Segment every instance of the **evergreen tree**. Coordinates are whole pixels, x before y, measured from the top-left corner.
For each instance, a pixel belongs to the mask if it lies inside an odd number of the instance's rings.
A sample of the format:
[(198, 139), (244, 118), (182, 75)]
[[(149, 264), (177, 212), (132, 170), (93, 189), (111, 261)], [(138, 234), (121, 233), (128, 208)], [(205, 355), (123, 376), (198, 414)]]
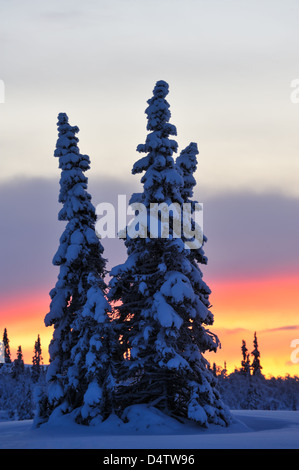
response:
[(34, 418), (33, 405), (32, 390), (32, 386), (30, 382), (27, 377), (23, 375), (18, 381), (16, 388), (16, 396), (17, 398), (15, 412), (17, 420), (25, 420)]
[[(126, 244), (128, 257), (125, 263), (112, 269), (109, 296), (112, 301), (121, 301), (116, 322), (120, 329), (120, 356), (128, 353), (129, 359), (123, 362), (120, 375), (123, 381), (123, 387), (119, 387), (118, 404), (121, 410), (133, 403), (148, 403), (173, 416), (180, 416), (191, 419), (204, 426), (209, 423), (228, 424), (230, 420), (229, 412), (223, 404), (215, 387), (215, 379), (203, 354), (207, 350), (216, 351), (219, 344), (218, 338), (204, 327), (213, 323), (213, 315), (209, 310), (208, 289), (202, 278), (202, 274), (194, 262), (199, 255), (199, 250), (185, 250), (183, 239), (174, 237), (174, 220), (177, 215), (173, 215), (168, 237), (163, 237), (162, 216), (158, 231), (152, 231), (148, 226), (144, 237), (135, 237), (127, 235)], [(177, 151), (177, 143), (170, 136), (176, 135), (176, 127), (169, 123), (170, 116), (169, 105), (165, 98), (168, 93), (168, 83), (159, 80), (155, 87), (146, 112), (148, 120), (147, 127), (149, 132), (145, 144), (138, 145), (137, 150), (148, 154), (136, 162), (132, 169), (133, 174), (145, 172), (141, 180), (143, 184), (143, 192), (132, 196), (131, 202), (142, 202), (147, 210), (147, 219), (152, 223), (150, 216), (151, 204), (165, 203), (168, 209), (175, 203), (181, 205), (184, 201), (181, 191), (184, 186), (183, 177), (177, 170), (172, 154)]]
[(95, 273), (96, 277), (104, 275), (105, 261), (102, 257), (103, 248), (94, 230), (96, 218), (95, 209), (91, 202), (91, 197), (87, 190), (88, 179), (83, 173), (90, 168), (90, 160), (88, 156), (81, 154), (77, 145), (79, 140), (76, 136), (79, 130), (77, 126), (70, 126), (66, 113), (59, 113), (58, 118), (58, 138), (54, 156), (58, 158), (61, 171), (59, 201), (63, 206), (58, 215), (58, 219), (67, 222), (65, 229), (60, 239), (60, 245), (53, 259), (53, 264), (60, 267), (57, 283), (50, 293), (51, 301), (49, 313), (45, 317), (46, 326), (54, 325), (54, 333), (49, 347), (50, 361), (47, 372), (47, 400), (40, 398), (44, 410), (39, 410), (38, 414), (45, 421), (55, 408), (59, 407), (62, 412), (72, 411), (75, 405), (73, 399), (77, 392), (68, 380), (68, 371), (72, 364), (71, 352), (78, 340), (78, 331), (73, 328), (76, 318), (82, 311), (87, 300), (87, 292), (89, 288), (88, 277), (90, 273)]
[[(187, 241), (187, 250), (185, 250), (185, 255), (189, 260), (192, 266), (192, 278), (200, 281), (198, 284), (197, 294), (203, 304), (209, 309), (210, 305), (209, 296), (211, 294), (211, 290), (203, 280), (203, 276), (199, 264), (207, 265), (208, 261), (204, 251), (204, 245), (207, 241), (207, 237), (201, 232), (199, 239), (196, 244), (193, 236), (190, 240), (185, 234), (186, 222), (184, 225), (184, 216), (182, 213), (182, 238), (185, 244)], [(194, 189), (196, 182), (194, 175), (197, 168), (197, 161), (198, 147), (196, 143), (192, 142), (182, 151), (176, 160), (176, 167), (183, 179), (183, 185), (180, 190), (181, 192), (183, 203), (183, 208), (190, 204), (190, 213), (191, 217), (195, 213), (197, 201), (193, 200)], [(191, 231), (195, 231), (196, 223), (192, 218), (187, 221), (190, 226)], [(208, 313), (206, 324), (213, 324), (213, 315), (209, 310)], [(192, 243), (190, 246), (189, 243), (192, 239)]]
[(253, 359), (251, 367), (252, 369), (252, 374), (255, 375), (261, 375), (261, 371), (262, 367), (260, 363), (260, 353), (258, 349), (258, 345), (256, 331), (254, 334), (254, 339), (253, 343), (254, 345), (254, 349), (251, 354), (252, 356), (253, 354)]
[(226, 379), (227, 377), (227, 368), (226, 361), (224, 361), (224, 365), (223, 369), (222, 369), (220, 374), (221, 378), (222, 378)]
[(198, 148), (197, 143), (191, 142), (186, 148), (182, 150), (180, 154), (176, 159), (176, 167), (178, 171), (182, 176), (183, 180), (183, 186), (181, 189), (181, 194), (184, 202), (192, 202), (193, 190), (196, 185), (196, 180), (194, 174), (197, 168), (197, 162)]
[[(182, 177), (183, 181), (183, 185), (181, 188), (181, 192), (183, 203), (183, 209), (185, 209), (186, 205), (190, 205), (190, 217), (186, 217), (186, 213), (181, 215), (182, 219), (182, 237), (185, 243), (187, 241), (187, 246), (190, 250), (191, 260), (198, 262), (193, 264), (200, 274), (200, 270), (197, 263), (207, 265), (207, 258), (204, 253), (203, 246), (207, 241), (207, 237), (202, 233), (201, 233), (198, 241), (195, 236), (188, 237), (188, 232), (194, 233), (196, 226), (201, 232), (201, 229), (192, 217), (199, 208), (200, 207), (196, 207), (197, 201), (193, 200), (193, 194), (196, 181), (194, 174), (197, 168), (197, 161), (198, 147), (196, 143), (192, 142), (182, 151), (176, 160), (176, 168)], [(211, 292), (207, 285), (206, 288), (206, 294), (208, 297)]]
[(114, 410), (114, 394), (116, 371), (116, 366), (114, 360), (114, 349), (118, 339), (115, 335), (112, 322), (108, 314), (110, 306), (105, 296), (106, 286), (103, 279), (90, 274), (88, 278), (89, 289), (87, 293), (87, 301), (82, 311), (77, 317), (73, 324), (73, 329), (78, 335), (78, 340), (72, 350), (72, 365), (68, 372), (69, 381), (74, 390), (73, 401), (77, 410), (76, 422), (86, 424), (94, 424), (107, 418)]
[(3, 336), (4, 354), (4, 362), (7, 363), (5, 364), (13, 362), (11, 360), (11, 356), (9, 342), (7, 331), (6, 327), (4, 330)]
[(40, 376), (42, 369), (43, 360), (42, 353), (40, 337), (40, 335), (39, 334), (36, 343), (35, 341), (34, 351), (34, 355), (32, 358), (32, 366), (31, 373), (33, 381), (33, 382), (37, 382)]
[[(196, 288), (195, 293), (208, 310), (210, 306), (209, 297), (211, 290), (203, 280), (201, 270), (199, 266), (201, 264), (206, 265), (208, 261), (204, 251), (204, 245), (207, 241), (206, 235), (201, 232), (198, 240), (186, 237), (185, 232), (184, 216), (182, 213), (182, 238), (189, 249), (185, 250), (185, 255), (192, 266), (192, 271), (191, 281)], [(196, 206), (197, 202), (193, 198), (196, 181), (194, 174), (197, 169), (197, 165), (198, 145), (192, 141), (186, 148), (182, 150), (180, 154), (176, 159), (176, 167), (183, 179), (183, 186), (180, 191), (183, 199), (183, 207), (190, 203), (191, 209), (190, 214), (193, 215), (197, 209)], [(213, 324), (214, 316), (209, 309), (204, 323), (208, 325)], [(213, 363), (212, 373), (214, 377), (217, 377), (217, 385), (220, 368)], [(187, 222), (193, 232), (197, 224), (191, 217)], [(218, 396), (217, 390), (215, 392), (216, 382), (210, 377), (210, 383), (216, 394)], [(218, 339), (215, 335), (214, 337), (218, 345)], [(225, 367), (224, 376), (226, 373), (226, 363)], [(229, 420), (228, 415), (225, 417)], [(192, 241), (191, 245), (188, 244)], [(209, 371), (210, 367), (208, 363)]]
[(245, 376), (250, 375), (250, 363), (248, 351), (245, 340), (242, 340), (242, 344), (241, 348), (243, 359), (241, 362), (242, 368), (241, 366), (241, 371)]
[(13, 365), (13, 370), (12, 374), (13, 378), (17, 378), (22, 374), (24, 373), (25, 368), (23, 359), (23, 355), (21, 346), (19, 346), (17, 352), (17, 358), (14, 360)]

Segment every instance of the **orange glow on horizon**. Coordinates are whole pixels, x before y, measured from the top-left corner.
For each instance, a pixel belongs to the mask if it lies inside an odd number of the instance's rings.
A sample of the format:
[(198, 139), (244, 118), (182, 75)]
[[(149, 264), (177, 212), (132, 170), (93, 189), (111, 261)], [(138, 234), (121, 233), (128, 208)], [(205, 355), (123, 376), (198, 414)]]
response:
[(6, 298), (0, 300), (0, 339), (2, 339), (4, 328), (7, 328), (9, 342), (12, 362), (16, 357), (17, 348), (21, 345), (23, 354), (24, 362), (28, 364), (32, 364), (32, 360), (34, 347), (38, 334), (40, 335), (43, 361), (46, 365), (49, 361), (48, 346), (52, 337), (53, 331), (52, 327), (45, 327), (44, 322), (44, 318), (49, 310), (50, 298), (47, 291), (42, 291), (35, 293), (21, 293), (16, 297), (7, 296)]
[[(293, 339), (299, 338), (298, 310), (299, 302), (299, 277), (291, 276), (287, 278), (271, 277), (260, 279), (247, 279), (213, 280), (208, 283), (212, 290), (210, 300), (213, 305), (211, 309), (215, 317), (215, 322), (209, 329), (219, 337), (222, 347), (215, 353), (209, 353), (205, 355), (209, 361), (223, 367), (225, 361), (229, 372), (240, 367), (241, 359), (241, 343), (244, 338), (249, 354), (253, 349), (253, 335), (256, 330), (261, 357), (262, 373), (267, 376), (289, 375), (299, 375), (299, 364), (294, 364), (289, 360), (292, 352), (290, 344)], [(0, 339), (2, 339), (3, 329), (7, 327), (8, 337), (10, 341), (11, 359), (15, 359), (18, 346), (21, 345), (25, 362), (31, 365), (34, 345), (38, 334), (40, 335), (44, 365), (49, 362), (48, 346), (52, 338), (53, 327), (45, 327), (44, 318), (49, 310), (50, 300), (48, 291), (41, 290), (37, 292), (24, 294), (20, 293), (18, 297), (8, 297), (0, 299)]]
[(239, 367), (242, 359), (241, 350), (242, 339), (244, 339), (249, 353), (253, 351), (253, 335), (256, 330), (261, 359), (262, 373), (266, 376), (271, 375), (275, 376), (288, 374), (292, 375), (299, 375), (299, 364), (294, 364), (289, 360), (292, 352), (290, 345), (292, 340), (299, 337), (298, 311), (299, 303), (299, 276), (293, 276), (280, 278), (275, 276), (258, 279), (241, 279), (225, 281), (215, 280), (210, 285), (212, 292), (210, 299), (215, 320), (214, 325), (210, 329), (220, 338), (221, 348), (215, 353), (208, 353), (206, 356), (209, 361), (223, 367), (225, 360), (229, 374)]
[(210, 286), (212, 291), (210, 299), (215, 317), (215, 322), (223, 327), (230, 328), (254, 328), (254, 321), (258, 321), (257, 329), (261, 329), (280, 327), (286, 324), (291, 325), (298, 325), (299, 289), (299, 275), (290, 277), (271, 277), (256, 279), (235, 279), (227, 281), (219, 280), (213, 280)]

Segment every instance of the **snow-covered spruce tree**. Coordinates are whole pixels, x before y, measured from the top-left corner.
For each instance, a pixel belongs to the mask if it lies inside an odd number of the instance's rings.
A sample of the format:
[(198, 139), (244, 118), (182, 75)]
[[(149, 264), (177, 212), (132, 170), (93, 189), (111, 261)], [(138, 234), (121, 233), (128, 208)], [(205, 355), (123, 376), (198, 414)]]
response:
[(13, 378), (18, 378), (20, 375), (24, 373), (25, 367), (24, 363), (22, 350), (21, 346), (19, 346), (17, 352), (17, 358), (15, 359), (13, 363), (12, 374)]
[(24, 373), (19, 375), (17, 379), (13, 398), (12, 396), (12, 401), (14, 405), (14, 419), (19, 420), (23, 420), (32, 419), (34, 416), (34, 412), (32, 392), (32, 383), (30, 379), (30, 373)]
[(73, 324), (73, 330), (77, 335), (77, 341), (71, 352), (71, 360), (72, 364), (68, 371), (68, 379), (74, 390), (73, 400), (76, 405), (76, 422), (83, 424), (95, 424), (104, 420), (115, 411), (114, 394), (116, 383), (116, 363), (115, 358), (118, 339), (114, 331), (114, 325), (108, 314), (111, 309), (105, 295), (106, 287), (103, 280), (91, 273), (87, 280), (89, 287), (87, 294), (87, 300), (83, 309), (77, 316)]
[(186, 148), (182, 150), (180, 154), (176, 159), (176, 167), (179, 172), (182, 176), (183, 180), (183, 186), (181, 189), (181, 194), (184, 202), (192, 202), (194, 188), (196, 184), (196, 180), (194, 174), (197, 168), (197, 162), (198, 148), (197, 143), (191, 142)]
[[(230, 421), (229, 412), (223, 404), (215, 387), (215, 379), (208, 367), (208, 362), (203, 356), (204, 351), (216, 351), (219, 344), (218, 338), (204, 327), (213, 323), (213, 316), (209, 310), (208, 291), (203, 286), (202, 275), (194, 265), (194, 258), (184, 246), (183, 238), (174, 238), (174, 223), (169, 226), (169, 236), (161, 237), (161, 230), (150, 232), (150, 226), (143, 237), (130, 236), (132, 232), (128, 231), (126, 242), (128, 257), (125, 263), (112, 269), (109, 296), (112, 301), (119, 302), (117, 323), (120, 328), (121, 349), (120, 353), (124, 355), (129, 351), (129, 360), (123, 361), (120, 375), (123, 380), (123, 386), (118, 389), (118, 406), (122, 412), (130, 404), (145, 403), (155, 406), (169, 415), (191, 419), (204, 426), (213, 423), (225, 425)], [(165, 98), (168, 93), (168, 83), (159, 80), (156, 84), (146, 112), (148, 120), (147, 128), (149, 132), (145, 144), (137, 146), (137, 151), (148, 154), (136, 162), (132, 169), (133, 174), (145, 172), (141, 180), (143, 184), (143, 192), (132, 196), (131, 202), (142, 202), (147, 209), (147, 215), (149, 220), (151, 204), (182, 204), (184, 200), (181, 194), (184, 183), (181, 174), (177, 171), (172, 154), (177, 151), (177, 142), (169, 137), (177, 134), (175, 126), (169, 123), (170, 116), (169, 105)]]
[[(182, 213), (182, 239), (185, 244), (185, 256), (189, 261), (192, 268), (188, 277), (191, 283), (195, 295), (207, 309), (207, 315), (204, 321), (197, 315), (192, 321), (193, 328), (197, 329), (201, 331), (203, 322), (206, 325), (212, 325), (214, 321), (214, 317), (210, 310), (210, 302), (209, 298), (211, 291), (207, 284), (203, 280), (203, 274), (200, 268), (200, 264), (207, 265), (208, 261), (204, 251), (204, 246), (207, 241), (206, 235), (201, 232), (201, 227), (198, 227), (201, 233), (198, 232), (199, 237), (196, 241), (196, 237), (190, 238), (185, 235), (184, 215)], [(193, 199), (194, 193), (194, 189), (197, 183), (194, 174), (197, 169), (197, 165), (198, 145), (192, 141), (186, 148), (182, 150), (180, 154), (176, 159), (176, 167), (183, 179), (183, 185), (181, 192), (184, 204), (190, 204), (191, 208), (190, 212), (193, 216), (196, 211), (198, 202)], [(213, 372), (209, 379), (210, 386), (220, 403), (221, 401), (217, 386), (218, 382), (215, 378), (217, 374)], [(194, 219), (189, 219), (188, 223), (190, 223), (191, 233), (195, 230), (197, 223)], [(229, 410), (222, 404), (220, 405), (224, 408), (226, 423), (230, 422)], [(214, 334), (214, 339), (217, 347), (221, 346), (219, 340)], [(205, 362), (209, 371), (210, 369), (209, 363)]]
[(79, 130), (77, 126), (70, 126), (66, 113), (59, 113), (58, 118), (58, 138), (54, 156), (59, 158), (59, 166), (61, 170), (59, 202), (63, 204), (57, 219), (68, 222), (60, 239), (60, 245), (53, 259), (53, 264), (60, 267), (57, 283), (50, 293), (51, 301), (49, 313), (45, 317), (45, 326), (54, 326), (53, 337), (49, 346), (50, 362), (47, 372), (47, 384), (46, 399), (41, 393), (39, 397), (40, 407), (37, 414), (40, 422), (46, 421), (51, 413), (58, 407), (63, 412), (70, 412), (80, 405), (83, 400), (85, 382), (78, 390), (69, 379), (68, 370), (73, 364), (72, 349), (76, 346), (80, 332), (75, 328), (77, 324), (77, 317), (81, 314), (88, 299), (87, 293), (90, 286), (88, 278), (91, 273), (99, 282), (100, 289), (104, 289), (103, 280), (105, 272), (105, 261), (102, 256), (103, 248), (94, 230), (96, 218), (95, 209), (91, 202), (91, 197), (87, 190), (87, 178), (83, 173), (90, 168), (89, 156), (81, 154), (77, 145), (79, 140), (76, 136)]
[[(208, 261), (203, 248), (205, 243), (207, 242), (207, 238), (202, 232), (200, 235), (200, 239), (197, 244), (193, 243), (188, 245), (189, 238), (185, 235), (183, 216), (182, 214), (182, 238), (185, 243), (187, 242), (187, 248), (185, 251), (185, 255), (189, 260), (192, 266), (191, 280), (193, 285), (193, 289), (196, 288), (196, 294), (204, 305), (209, 309), (210, 305), (209, 297), (211, 293), (210, 289), (202, 279), (203, 275), (201, 270), (199, 264), (207, 265)], [(183, 186), (181, 189), (183, 204), (190, 204), (191, 208), (190, 212), (192, 216), (195, 213), (197, 201), (193, 200), (194, 188), (196, 185), (196, 181), (194, 174), (197, 168), (197, 163), (198, 145), (192, 141), (186, 148), (182, 150), (176, 161), (176, 167), (183, 179)], [(208, 324), (213, 324), (214, 319), (213, 315), (209, 310), (205, 323)], [(194, 231), (196, 223), (192, 218), (190, 227), (191, 233)], [(187, 249), (191, 247), (193, 249)]]

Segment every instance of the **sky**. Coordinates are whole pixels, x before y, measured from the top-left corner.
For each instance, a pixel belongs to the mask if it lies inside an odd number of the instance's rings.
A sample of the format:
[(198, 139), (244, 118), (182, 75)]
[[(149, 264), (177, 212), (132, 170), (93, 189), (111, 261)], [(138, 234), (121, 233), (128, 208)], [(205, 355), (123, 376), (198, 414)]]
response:
[[(222, 348), (206, 357), (221, 366), (226, 362), (229, 372), (240, 366), (242, 338), (251, 353), (256, 330), (264, 373), (274, 375), (299, 374), (299, 364), (291, 362), (291, 341), (299, 337), (299, 254), (298, 250), (299, 230), (298, 208), (299, 198), (299, 105), (291, 101), (292, 81), (299, 78), (299, 6), (296, 0), (277, 1), (155, 0), (40, 1), (0, 0), (0, 78), (5, 86), (5, 100), (0, 109), (0, 331), (7, 327), (13, 360), (18, 346), (22, 346), (25, 362), (31, 362), (35, 340), (40, 333), (44, 360), (48, 361), (48, 346), (53, 330), (44, 326), (44, 318), (49, 308), (49, 292), (55, 284), (58, 272), (52, 263), (64, 225), (57, 220), (59, 181), (58, 161), (53, 155), (57, 137), (57, 114), (66, 111), (72, 124), (79, 127), (80, 151), (90, 156), (91, 168), (87, 174), (93, 203), (115, 201), (118, 194), (128, 194), (141, 189), (139, 176), (131, 176), (131, 169), (138, 156), (135, 148), (146, 139), (146, 118), (144, 111), (157, 79), (168, 81), (171, 122), (177, 127), (179, 151), (192, 141), (199, 144), (196, 197), (204, 206), (204, 230), (208, 238), (205, 250), (209, 263), (203, 270), (204, 278), (212, 290), (211, 300), (215, 323), (210, 329), (218, 335)], [(103, 240), (109, 268), (124, 261), (126, 256), (122, 240)]]

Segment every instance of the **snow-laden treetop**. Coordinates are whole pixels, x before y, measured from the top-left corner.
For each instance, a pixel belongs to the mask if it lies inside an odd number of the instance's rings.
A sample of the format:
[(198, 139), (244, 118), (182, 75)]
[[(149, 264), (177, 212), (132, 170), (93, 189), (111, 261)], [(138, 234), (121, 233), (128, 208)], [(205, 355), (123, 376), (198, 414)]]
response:
[(149, 105), (145, 112), (148, 117), (147, 130), (164, 130), (167, 134), (172, 135), (177, 135), (176, 126), (169, 124), (165, 125), (170, 120), (171, 114), (169, 110), (170, 105), (168, 103), (165, 99), (169, 92), (169, 85), (165, 81), (161, 80), (156, 83), (153, 92), (153, 97), (148, 100), (147, 102)]
[(60, 158), (59, 166), (62, 170), (66, 170), (71, 168), (76, 165), (83, 171), (89, 170), (90, 166), (90, 158), (86, 155), (81, 155), (79, 149), (77, 145), (79, 141), (78, 137), (75, 136), (79, 132), (79, 128), (76, 126), (71, 126), (68, 121), (68, 117), (66, 113), (60, 113), (58, 116), (58, 120), (57, 124), (58, 128), (58, 138), (55, 151), (54, 152), (54, 156)]
[(191, 142), (185, 149), (181, 151), (180, 155), (176, 158), (176, 166), (178, 170), (182, 176), (184, 181), (184, 186), (181, 191), (184, 201), (188, 201), (193, 195), (193, 189), (196, 185), (196, 181), (194, 177), (195, 172), (197, 167), (197, 159), (196, 155), (199, 153), (198, 150), (197, 143)]
[(152, 97), (147, 102), (149, 105), (145, 111), (147, 118), (147, 130), (150, 131), (147, 136), (145, 144), (138, 144), (137, 151), (141, 153), (147, 153), (147, 156), (140, 159), (134, 164), (132, 171), (133, 174), (145, 172), (141, 180), (144, 186), (144, 192), (142, 198), (142, 202), (146, 205), (156, 202), (182, 202), (180, 194), (180, 189), (183, 185), (183, 179), (176, 169), (172, 154), (177, 151), (178, 145), (176, 141), (168, 137), (172, 135), (177, 135), (177, 131), (175, 125), (168, 123), (171, 116), (169, 109), (170, 105), (165, 99), (169, 90), (169, 85), (163, 80), (157, 82), (154, 88)]
[(81, 154), (78, 147), (79, 138), (75, 136), (79, 131), (78, 126), (71, 126), (68, 121), (68, 115), (61, 112), (58, 116), (58, 139), (56, 144), (56, 148), (54, 152), (54, 156), (59, 158), (59, 167), (61, 170), (59, 202), (64, 204), (58, 216), (59, 220), (72, 220), (75, 216), (83, 219), (88, 218), (95, 220), (95, 210), (91, 202), (91, 197), (87, 190), (88, 178), (82, 173), (90, 168), (90, 160), (89, 156)]

